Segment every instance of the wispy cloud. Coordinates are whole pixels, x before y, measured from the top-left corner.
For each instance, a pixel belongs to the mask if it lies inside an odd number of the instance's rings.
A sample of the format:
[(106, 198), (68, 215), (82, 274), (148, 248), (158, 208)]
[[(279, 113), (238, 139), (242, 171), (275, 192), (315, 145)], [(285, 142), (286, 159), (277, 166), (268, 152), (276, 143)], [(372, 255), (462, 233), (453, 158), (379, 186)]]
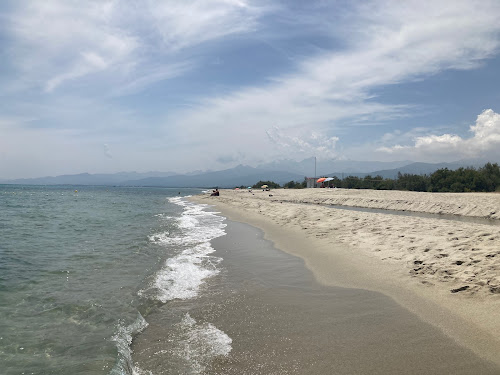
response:
[(152, 85), (163, 81), (180, 76), (190, 70), (195, 66), (195, 62), (186, 61), (186, 62), (171, 64), (164, 64), (160, 66), (151, 66), (144, 72), (136, 77), (130, 77), (130, 79), (125, 82), (118, 81), (109, 92), (109, 96), (115, 97), (133, 94), (143, 91)]
[(153, 28), (157, 31), (163, 43), (162, 47), (171, 50), (178, 50), (210, 41), (217, 40), (232, 35), (251, 32), (256, 30), (258, 26), (258, 17), (268, 12), (270, 7), (257, 6), (248, 1), (239, 0), (191, 1), (173, 1), (160, 2), (147, 1), (149, 9)]
[(265, 8), (251, 5), (244, 1), (161, 1), (147, 1), (139, 3), (122, 0), (94, 1), (84, 2), (55, 0), (51, 1), (32, 1), (16, 3), (12, 10), (6, 17), (6, 30), (14, 41), (10, 48), (10, 55), (14, 57), (15, 67), (22, 76), (23, 88), (36, 85), (51, 93), (63, 84), (104, 72), (105, 76), (99, 75), (96, 81), (108, 80), (115, 84), (118, 78), (126, 85), (134, 86), (134, 82), (150, 83), (184, 73), (185, 69), (170, 69), (168, 74), (150, 74), (150, 68), (158, 71), (157, 58), (163, 56), (167, 66), (188, 66), (185, 57), (179, 55), (182, 50), (193, 47), (231, 35), (255, 31), (259, 16), (265, 12)]
[[(318, 23), (329, 24), (330, 28), (324, 31), (325, 35), (340, 35), (344, 37), (342, 48), (305, 59), (296, 66), (296, 71), (273, 78), (267, 85), (236, 90), (228, 95), (204, 100), (193, 112), (182, 114), (182, 118), (177, 119), (178, 124), (186, 129), (186, 134), (200, 134), (217, 143), (205, 130), (217, 126), (221, 142), (236, 138), (242, 126), (250, 127), (255, 136), (247, 136), (244, 143), (234, 147), (244, 147), (248, 152), (262, 142), (262, 135), (277, 124), (281, 129), (302, 127), (328, 138), (335, 137), (339, 130), (353, 123), (370, 124), (405, 116), (416, 111), (418, 107), (396, 105), (377, 101), (376, 90), (384, 86), (424, 79), (445, 70), (474, 68), (498, 51), (500, 26), (496, 17), (500, 12), (500, 3), (492, 1), (481, 2), (481, 6), (469, 1), (436, 2), (426, 1), (392, 2), (376, 1), (363, 3), (338, 17), (338, 23), (326, 22), (333, 12), (318, 15)], [(272, 144), (267, 144), (268, 149), (272, 150)]]
[(110, 148), (108, 144), (104, 144), (103, 146), (104, 150), (104, 154), (107, 158), (111, 159), (113, 158)]
[(270, 141), (275, 146), (274, 150), (278, 156), (283, 154), (297, 156), (301, 157), (307, 155), (314, 156), (325, 159), (333, 158), (337, 156), (336, 144), (339, 139), (338, 137), (327, 137), (314, 131), (311, 132), (309, 129), (288, 129), (284, 130), (277, 127), (274, 127), (266, 132)]
[(131, 59), (139, 44), (136, 38), (113, 24), (113, 14), (114, 2), (91, 2), (85, 3), (58, 1), (50, 1), (42, 2), (33, 1), (18, 3), (10, 15), (7, 29), (14, 41), (10, 48), (22, 81), (27, 85), (38, 85), (48, 92), (52, 91), (63, 83), (114, 67)]

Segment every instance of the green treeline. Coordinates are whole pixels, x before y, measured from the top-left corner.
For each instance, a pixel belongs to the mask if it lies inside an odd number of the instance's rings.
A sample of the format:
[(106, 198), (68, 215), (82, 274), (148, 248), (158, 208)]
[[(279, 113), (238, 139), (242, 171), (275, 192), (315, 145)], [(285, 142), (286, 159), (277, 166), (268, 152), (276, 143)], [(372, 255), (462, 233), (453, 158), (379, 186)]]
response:
[(440, 169), (429, 175), (403, 174), (399, 173), (397, 179), (384, 179), (379, 176), (373, 177), (368, 175), (363, 178), (350, 176), (341, 180), (337, 179), (331, 182), (337, 187), (361, 189), (396, 190), (400, 190), (430, 192), (487, 192), (500, 191), (500, 169), (498, 164), (487, 163), (486, 165), (478, 169), (470, 167), (466, 168), (460, 168), (456, 170)]
[[(477, 169), (470, 167), (453, 170), (449, 170), (448, 168), (440, 169), (429, 175), (404, 174), (398, 173), (397, 179), (385, 179), (380, 176), (374, 176), (368, 175), (362, 178), (353, 176), (349, 176), (342, 179), (335, 177), (325, 185), (328, 186), (351, 189), (399, 190), (430, 192), (487, 192), (500, 191), (500, 168), (498, 164), (487, 163), (482, 167)], [(284, 188), (290, 188), (294, 189), (306, 187), (306, 181), (300, 182), (291, 181), (283, 185)], [(266, 183), (271, 188), (279, 188), (279, 185), (271, 181), (260, 181), (253, 187), (259, 187)]]
[(261, 186), (263, 186), (267, 185), (269, 189), (270, 188), (274, 189), (276, 188), (280, 188), (280, 185), (272, 181), (260, 181), (258, 182), (252, 186), (252, 188), (257, 189), (261, 188)]

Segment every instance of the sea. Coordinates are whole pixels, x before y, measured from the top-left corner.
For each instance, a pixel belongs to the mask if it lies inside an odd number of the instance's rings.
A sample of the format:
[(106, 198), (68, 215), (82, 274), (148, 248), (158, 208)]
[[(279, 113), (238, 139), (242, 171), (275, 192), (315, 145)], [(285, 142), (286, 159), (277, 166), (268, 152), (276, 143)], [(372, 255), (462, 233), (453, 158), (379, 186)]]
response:
[(142, 375), (213, 374), (221, 375), (290, 374), (499, 374), (499, 368), (457, 344), (438, 329), (424, 322), (383, 294), (365, 290), (320, 285), (301, 259), (276, 249), (258, 228), (226, 219), (210, 205), (191, 202), (189, 196), (201, 193), (201, 189), (140, 188), (133, 187), (0, 185), (0, 374)]
[[(215, 255), (210, 240), (225, 234), (223, 219), (205, 206), (188, 202), (185, 197), (201, 193), (200, 189), (139, 188), (86, 186), (38, 186), (0, 185), (0, 373), (5, 375), (16, 374), (139, 374), (152, 372), (142, 370), (134, 361), (130, 344), (136, 335), (148, 330), (148, 320), (171, 301), (195, 300), (200, 293), (210, 293), (210, 278), (221, 272), (221, 258)], [(176, 309), (173, 305), (168, 312), (168, 324), (176, 328), (177, 340), (160, 349), (170, 351), (172, 364), (169, 373), (200, 373), (211, 358), (229, 353), (233, 339), (208, 321), (197, 322), (184, 305)]]

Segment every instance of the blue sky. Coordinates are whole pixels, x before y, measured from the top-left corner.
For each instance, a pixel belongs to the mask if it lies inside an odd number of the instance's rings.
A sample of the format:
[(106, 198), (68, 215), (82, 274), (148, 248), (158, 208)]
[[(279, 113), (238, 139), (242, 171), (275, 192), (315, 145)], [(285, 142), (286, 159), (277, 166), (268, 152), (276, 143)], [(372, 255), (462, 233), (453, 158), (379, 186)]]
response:
[(0, 4), (0, 178), (32, 177), (74, 173), (109, 173), (121, 171), (185, 171), (226, 169), (239, 164), (255, 165), (275, 159), (302, 159), (308, 157), (385, 161), (404, 160), (435, 162), (479, 158), (500, 162), (500, 1), (253, 1), (239, 0), (167, 1), (105, 0), (87, 1), (6, 1)]

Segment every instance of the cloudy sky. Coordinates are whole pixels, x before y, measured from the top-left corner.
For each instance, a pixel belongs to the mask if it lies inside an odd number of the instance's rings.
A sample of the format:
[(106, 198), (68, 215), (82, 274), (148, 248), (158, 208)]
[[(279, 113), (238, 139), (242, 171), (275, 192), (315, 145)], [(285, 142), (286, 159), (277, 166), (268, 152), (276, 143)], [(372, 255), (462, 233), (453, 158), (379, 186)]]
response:
[(178, 0), (174, 1), (122, 0), (46, 0), (1, 0), (0, 4), (0, 178), (31, 177), (85, 172), (104, 173), (123, 171), (185, 171), (229, 168), (239, 164), (256, 165), (262, 162), (285, 158), (300, 160), (307, 157), (374, 160), (452, 161), (467, 158), (484, 158), (500, 162), (500, 0), (324, 1)]

